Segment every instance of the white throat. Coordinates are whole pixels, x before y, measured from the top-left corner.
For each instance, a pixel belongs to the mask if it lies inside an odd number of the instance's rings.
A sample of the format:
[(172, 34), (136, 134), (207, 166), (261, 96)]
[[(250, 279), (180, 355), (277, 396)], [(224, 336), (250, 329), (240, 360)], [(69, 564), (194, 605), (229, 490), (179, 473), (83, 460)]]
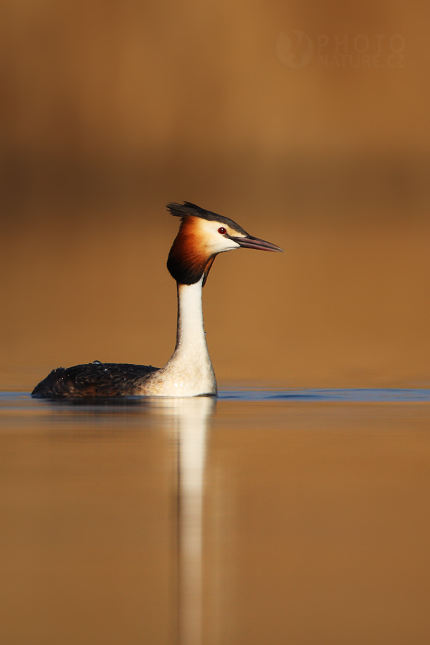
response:
[(177, 284), (178, 304), (177, 337), (175, 351), (166, 365), (152, 376), (145, 384), (145, 393), (149, 394), (182, 397), (204, 395), (216, 395), (217, 391), (216, 381), (206, 342), (203, 320), (202, 303), (202, 277), (199, 282), (191, 285)]

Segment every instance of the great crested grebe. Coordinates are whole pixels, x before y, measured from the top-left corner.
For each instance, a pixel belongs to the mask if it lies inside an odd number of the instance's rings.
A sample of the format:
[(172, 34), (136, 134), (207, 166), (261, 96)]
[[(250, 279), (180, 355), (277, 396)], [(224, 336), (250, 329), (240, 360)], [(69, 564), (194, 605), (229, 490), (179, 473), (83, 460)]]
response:
[(169, 203), (167, 207), (171, 214), (181, 218), (180, 229), (169, 252), (167, 267), (171, 275), (177, 281), (178, 308), (176, 348), (172, 356), (163, 368), (130, 364), (102, 363), (98, 361), (66, 368), (56, 368), (34, 388), (31, 396), (41, 398), (57, 398), (108, 397), (136, 395), (178, 397), (217, 396), (217, 385), (205, 338), (202, 309), (202, 290), (217, 254), (240, 248), (248, 248), (272, 252), (283, 251), (280, 247), (252, 236), (232, 220), (201, 208), (189, 202)]

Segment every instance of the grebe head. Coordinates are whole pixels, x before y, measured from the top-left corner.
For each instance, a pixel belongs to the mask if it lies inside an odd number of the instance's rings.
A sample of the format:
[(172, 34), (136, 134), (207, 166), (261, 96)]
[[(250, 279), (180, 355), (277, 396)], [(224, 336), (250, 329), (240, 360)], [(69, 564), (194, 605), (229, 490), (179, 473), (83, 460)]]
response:
[(184, 202), (183, 204), (169, 203), (167, 207), (171, 214), (181, 218), (181, 225), (170, 251), (167, 264), (169, 272), (176, 281), (182, 284), (193, 284), (197, 282), (204, 276), (203, 285), (205, 284), (209, 271), (217, 254), (240, 248), (249, 248), (259, 250), (275, 252), (283, 252), (280, 247), (250, 235), (241, 227), (232, 220), (212, 212), (203, 209), (189, 202)]

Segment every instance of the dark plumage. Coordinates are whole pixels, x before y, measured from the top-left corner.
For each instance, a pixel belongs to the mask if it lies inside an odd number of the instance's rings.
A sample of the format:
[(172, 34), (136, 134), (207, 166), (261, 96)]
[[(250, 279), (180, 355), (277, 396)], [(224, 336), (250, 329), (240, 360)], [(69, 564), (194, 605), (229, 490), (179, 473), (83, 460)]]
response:
[(227, 225), (237, 232), (248, 237), (249, 234), (233, 220), (202, 208), (190, 202), (185, 201), (183, 204), (175, 203), (171, 203), (167, 204), (167, 208), (172, 215), (183, 218), (188, 215), (201, 218), (210, 221), (216, 221)]
[(148, 376), (159, 369), (151, 366), (136, 365), (132, 364), (102, 363), (98, 360), (92, 363), (78, 365), (68, 368), (59, 368), (52, 370), (50, 374), (35, 387), (32, 393), (34, 398), (85, 397), (107, 397), (132, 395), (136, 393), (138, 386), (145, 382)]

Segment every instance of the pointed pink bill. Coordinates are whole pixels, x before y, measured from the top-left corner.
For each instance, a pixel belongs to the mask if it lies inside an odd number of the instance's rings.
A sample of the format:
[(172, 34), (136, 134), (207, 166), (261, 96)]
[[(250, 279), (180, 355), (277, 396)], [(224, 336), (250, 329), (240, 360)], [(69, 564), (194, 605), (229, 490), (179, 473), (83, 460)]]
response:
[(284, 252), (283, 249), (271, 243), (255, 237), (249, 235), (246, 237), (231, 237), (231, 239), (238, 243), (241, 247), (253, 249), (258, 250), (274, 252)]

